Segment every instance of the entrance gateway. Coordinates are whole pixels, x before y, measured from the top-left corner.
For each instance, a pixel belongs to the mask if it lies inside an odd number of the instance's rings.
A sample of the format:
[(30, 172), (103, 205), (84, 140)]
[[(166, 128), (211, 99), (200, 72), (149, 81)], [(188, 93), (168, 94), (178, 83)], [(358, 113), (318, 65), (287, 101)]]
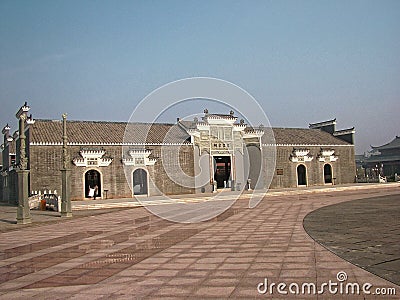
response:
[(214, 175), (214, 179), (217, 183), (217, 188), (230, 188), (231, 186), (231, 157), (229, 156), (214, 156), (214, 168), (215, 172)]
[[(201, 168), (195, 169), (195, 176), (206, 174), (197, 182), (203, 186), (201, 190), (209, 192), (213, 191), (213, 188), (220, 189), (229, 188), (234, 191), (244, 189), (249, 181), (256, 183), (259, 178), (252, 178), (253, 172), (250, 175), (249, 166), (255, 163), (261, 164), (261, 161), (253, 162), (248, 153), (246, 148), (248, 144), (255, 145), (261, 149), (261, 138), (264, 133), (263, 129), (248, 128), (244, 121), (236, 122), (237, 118), (231, 110), (229, 114), (209, 114), (207, 108), (204, 112), (204, 116), (200, 122), (196, 117), (193, 121), (179, 121), (179, 124), (189, 133), (191, 142), (195, 145), (195, 160), (199, 162)], [(209, 179), (204, 177), (209, 175)], [(209, 184), (205, 184), (208, 180)]]

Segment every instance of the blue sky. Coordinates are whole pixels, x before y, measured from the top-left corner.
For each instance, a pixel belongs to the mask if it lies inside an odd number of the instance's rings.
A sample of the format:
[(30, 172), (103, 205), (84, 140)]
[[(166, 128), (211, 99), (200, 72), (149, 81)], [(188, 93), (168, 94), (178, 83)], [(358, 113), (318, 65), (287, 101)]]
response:
[[(127, 121), (136, 104), (153, 90), (171, 81), (194, 76), (208, 76), (227, 80), (247, 90), (261, 105), (274, 127), (307, 127), (309, 123), (337, 117), (338, 129), (356, 126), (356, 149), (359, 154), (369, 149), (369, 144), (378, 145), (388, 142), (400, 133), (400, 1), (56, 1), (2, 1), (0, 5), (0, 126), (10, 123), (16, 129), (15, 111), (27, 100), (35, 118), (61, 119), (62, 112), (67, 112), (70, 119)], [(177, 109), (178, 116), (185, 115), (187, 108)], [(197, 111), (202, 112), (205, 107), (196, 107)]]

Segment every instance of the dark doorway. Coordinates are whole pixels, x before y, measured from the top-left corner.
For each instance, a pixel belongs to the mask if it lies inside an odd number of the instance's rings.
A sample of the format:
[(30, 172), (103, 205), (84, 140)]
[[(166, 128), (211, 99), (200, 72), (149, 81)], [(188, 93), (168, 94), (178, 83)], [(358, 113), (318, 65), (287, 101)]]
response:
[(332, 182), (332, 169), (331, 165), (327, 164), (325, 164), (324, 167), (324, 183), (327, 184), (331, 184)]
[(297, 168), (298, 186), (304, 185), (302, 186), (307, 185), (307, 180), (306, 167), (303, 165), (299, 165)]
[(133, 172), (133, 194), (136, 195), (146, 195), (148, 194), (147, 183), (147, 172), (143, 169), (138, 169)]
[(97, 190), (97, 197), (101, 197), (101, 176), (99, 172), (95, 170), (90, 170), (85, 173), (85, 197), (88, 198), (92, 198), (90, 197), (89, 196), (89, 190), (90, 188), (94, 189), (97, 184), (98, 189)]
[(217, 188), (221, 188), (228, 187), (228, 182), (230, 178), (231, 168), (231, 160), (230, 156), (214, 156), (215, 168), (214, 180), (217, 182)]

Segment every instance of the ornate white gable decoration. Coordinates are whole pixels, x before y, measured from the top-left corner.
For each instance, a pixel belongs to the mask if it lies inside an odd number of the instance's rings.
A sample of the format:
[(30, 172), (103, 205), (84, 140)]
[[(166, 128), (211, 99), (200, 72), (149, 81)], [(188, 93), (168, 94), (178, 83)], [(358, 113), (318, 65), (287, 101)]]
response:
[(155, 164), (157, 160), (158, 159), (150, 158), (149, 157), (152, 151), (148, 150), (138, 149), (140, 150), (129, 150), (128, 154), (129, 154), (130, 157), (122, 159), (123, 164), (129, 166), (151, 166)]
[[(200, 122), (196, 116), (192, 122), (178, 119), (178, 123), (183, 127), (190, 136), (191, 143), (198, 147), (200, 154), (207, 153), (210, 155), (236, 155), (237, 152), (243, 154), (245, 147), (245, 143), (244, 139), (257, 139), (261, 147), (261, 138), (264, 134), (264, 130), (260, 124), (259, 128), (254, 129), (248, 128), (243, 119), (238, 122), (238, 117), (234, 116), (234, 112), (230, 110), (229, 114), (209, 114), (207, 108), (204, 111), (204, 116)], [(249, 141), (254, 143), (256, 141)]]
[(264, 135), (264, 131), (262, 130), (257, 129), (253, 130), (249, 130), (245, 132), (244, 131), (243, 138), (260, 138)]
[(96, 150), (90, 150), (82, 149), (80, 152), (81, 157), (75, 158), (74, 157), (73, 162), (76, 166), (89, 167), (93, 166), (94, 167), (105, 167), (110, 165), (113, 159), (110, 157), (104, 157), (104, 156), (106, 152), (104, 149)]
[(336, 152), (332, 149), (321, 149), (321, 150), (318, 156), (318, 160), (321, 162), (334, 162), (339, 158), (333, 154)]
[(229, 115), (222, 115), (216, 114), (218, 115), (210, 114), (206, 113), (204, 119), (208, 125), (228, 125), (233, 126), (237, 119), (238, 118), (233, 115), (234, 113), (232, 110)]
[(313, 156), (309, 154), (310, 150), (308, 149), (294, 149), (291, 155), (290, 156), (290, 160), (293, 162), (309, 162), (313, 160)]

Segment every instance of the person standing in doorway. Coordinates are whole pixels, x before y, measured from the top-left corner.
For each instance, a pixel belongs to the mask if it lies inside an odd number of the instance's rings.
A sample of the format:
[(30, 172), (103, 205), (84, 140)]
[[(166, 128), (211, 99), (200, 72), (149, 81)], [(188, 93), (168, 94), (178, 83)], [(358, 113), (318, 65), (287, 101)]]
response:
[(95, 184), (94, 189), (93, 199), (96, 200), (96, 197), (98, 193), (98, 186), (96, 185)]
[(94, 197), (94, 187), (93, 189), (90, 185), (89, 187), (88, 198), (90, 198)]

